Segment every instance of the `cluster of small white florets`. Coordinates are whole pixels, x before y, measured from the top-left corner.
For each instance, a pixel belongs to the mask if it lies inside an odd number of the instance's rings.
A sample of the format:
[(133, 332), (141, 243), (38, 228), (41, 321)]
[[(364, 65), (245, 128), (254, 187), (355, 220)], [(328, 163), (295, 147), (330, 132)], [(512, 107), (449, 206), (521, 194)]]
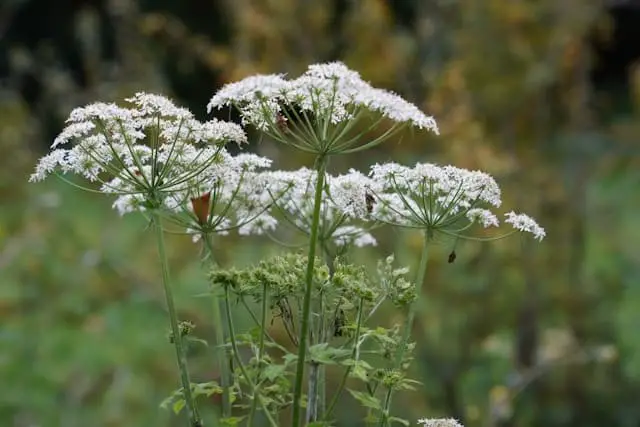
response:
[(391, 92), (375, 88), (361, 78), (359, 74), (339, 62), (311, 65), (306, 72), (296, 79), (288, 80), (282, 75), (264, 75), (254, 76), (226, 85), (213, 96), (208, 105), (208, 111), (228, 106), (233, 106), (239, 109), (244, 123), (265, 131), (273, 130), (281, 124), (281, 116), (285, 108), (294, 109), (306, 115), (303, 121), (312, 116), (317, 121), (336, 124), (354, 119), (362, 111), (374, 112), (397, 123), (404, 123), (438, 132), (435, 120), (401, 97)]
[[(316, 172), (305, 168), (295, 171), (264, 171), (271, 166), (271, 160), (251, 154), (231, 156), (223, 146), (228, 142), (243, 143), (247, 141), (244, 130), (236, 124), (213, 120), (201, 123), (190, 112), (162, 96), (139, 93), (127, 100), (127, 107), (103, 103), (92, 104), (72, 111), (64, 129), (52, 144), (53, 151), (40, 160), (30, 181), (39, 181), (52, 173), (75, 173), (100, 184), (100, 191), (117, 196), (114, 206), (121, 214), (159, 208), (188, 219), (179, 223), (196, 234), (200, 231), (224, 233), (235, 227), (242, 234), (263, 234), (274, 230), (282, 217), (306, 234), (310, 232), (313, 213)], [(486, 228), (499, 226), (498, 216), (490, 209), (500, 207), (500, 189), (492, 177), (482, 172), (418, 162), (413, 168), (393, 163), (372, 166), (368, 176), (354, 170), (339, 176), (327, 175), (322, 202), (321, 239), (339, 244), (375, 245), (376, 241), (368, 230), (379, 223), (423, 229), (459, 237), (474, 223)], [(229, 105), (239, 108), (244, 121), (264, 130), (280, 126), (280, 114), (287, 109), (288, 118), (298, 118), (309, 132), (326, 132), (320, 124), (335, 124), (355, 119), (361, 111), (375, 112), (392, 121), (437, 131), (435, 121), (399, 96), (373, 87), (342, 63), (314, 64), (297, 79), (287, 80), (281, 75), (254, 76), (225, 86), (212, 97), (208, 110)], [(539, 240), (545, 236), (544, 230), (529, 216), (509, 212), (504, 221), (519, 231), (532, 233)], [(295, 138), (304, 138), (304, 133), (291, 137), (295, 146), (303, 146)], [(339, 136), (345, 128), (340, 125), (335, 133)], [(319, 119), (320, 123), (310, 124), (309, 118)], [(72, 142), (72, 148), (61, 148)]]
[[(189, 111), (178, 107), (165, 97), (143, 93), (139, 93), (126, 100), (130, 107), (120, 107), (115, 104), (97, 103), (73, 110), (67, 120), (68, 124), (52, 144), (52, 151), (40, 160), (29, 181), (41, 181), (53, 172), (80, 174), (89, 180), (103, 183), (105, 191), (120, 193), (140, 193), (152, 186), (162, 186), (166, 189), (174, 185), (179, 185), (188, 177), (211, 162), (217, 152), (216, 148), (228, 142), (246, 143), (246, 136), (242, 128), (235, 124), (214, 120), (204, 123), (197, 121)], [(58, 148), (69, 143), (75, 144), (70, 148)]]
[[(315, 171), (305, 168), (294, 171), (271, 171), (263, 172), (262, 181), (265, 185), (264, 190), (270, 195), (273, 209), (265, 212), (257, 218), (258, 224), (253, 224), (251, 232), (260, 233), (266, 231), (259, 228), (266, 226), (272, 229), (277, 223), (276, 217), (280, 217), (300, 231), (306, 234), (310, 234), (314, 208), (314, 190), (316, 183), (317, 175)], [(359, 187), (359, 173), (352, 171), (348, 174), (337, 176), (326, 175), (325, 180), (326, 184), (321, 202), (321, 209), (320, 238), (325, 241), (332, 241), (341, 246), (353, 243), (359, 247), (376, 244), (376, 239), (364, 228), (352, 222), (362, 215), (356, 215), (355, 211), (359, 209), (355, 205), (365, 201), (365, 188)]]
[(430, 419), (419, 419), (418, 422), (420, 424), (424, 427), (463, 427), (463, 425), (456, 420), (452, 418)]

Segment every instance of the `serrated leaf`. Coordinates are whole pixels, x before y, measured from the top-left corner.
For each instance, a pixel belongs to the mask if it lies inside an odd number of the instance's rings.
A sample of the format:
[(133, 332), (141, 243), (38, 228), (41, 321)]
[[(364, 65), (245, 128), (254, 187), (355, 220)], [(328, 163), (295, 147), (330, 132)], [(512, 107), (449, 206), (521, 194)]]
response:
[(363, 392), (347, 389), (352, 396), (357, 400), (365, 407), (373, 409), (379, 410), (381, 409), (381, 405), (380, 400), (375, 397)]
[(328, 343), (315, 344), (308, 349), (310, 354), (309, 359), (317, 363), (324, 364), (336, 364), (337, 360), (350, 354), (351, 352), (350, 350), (342, 349), (341, 348), (329, 347)]
[(367, 373), (373, 368), (369, 364), (363, 361), (359, 361), (354, 364), (350, 373), (349, 376), (358, 379), (365, 382), (369, 381)]
[(298, 356), (291, 353), (288, 353), (283, 356), (283, 360), (285, 361), (287, 365), (296, 361)]
[(271, 381), (275, 380), (278, 377), (283, 375), (286, 371), (286, 366), (284, 365), (270, 365), (265, 368), (264, 367), (263, 374), (264, 376)]

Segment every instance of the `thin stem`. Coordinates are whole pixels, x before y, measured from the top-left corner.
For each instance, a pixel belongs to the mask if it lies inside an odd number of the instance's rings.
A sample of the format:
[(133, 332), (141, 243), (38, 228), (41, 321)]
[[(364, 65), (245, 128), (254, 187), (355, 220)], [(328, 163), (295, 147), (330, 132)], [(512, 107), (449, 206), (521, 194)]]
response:
[(393, 390), (391, 387), (389, 387), (385, 396), (384, 408), (382, 413), (381, 416), (379, 425), (380, 427), (384, 427), (388, 425), (389, 413), (389, 408), (391, 403), (391, 399)]
[[(262, 360), (264, 356), (265, 338), (266, 330), (267, 304), (267, 282), (264, 282), (262, 292), (262, 300), (260, 328), (260, 334), (258, 356), (258, 363), (259, 369), (262, 369)], [(252, 426), (253, 420), (254, 415), (257, 407), (257, 400), (259, 399), (254, 398), (251, 406), (250, 411), (247, 422), (247, 426)]]
[(302, 324), (300, 329), (300, 333), (293, 402), (293, 410), (291, 423), (292, 427), (298, 427), (300, 423), (301, 400), (304, 371), (311, 311), (311, 302), (313, 283), (313, 275), (320, 219), (322, 196), (324, 185), (325, 174), (328, 158), (321, 154), (316, 161), (317, 178), (316, 182), (313, 217), (311, 231), (307, 264), (305, 287), (305, 292), (302, 310)]
[(186, 411), (191, 427), (202, 427), (202, 422), (194, 399), (191, 392), (191, 383), (188, 370), (185, 351), (180, 330), (171, 287), (168, 264), (165, 247), (163, 232), (159, 215), (155, 211), (152, 216), (156, 233), (157, 243), (162, 272), (163, 284), (170, 321), (178, 367), (179, 367), (185, 405)]
[[(354, 339), (354, 345), (351, 356), (354, 364), (356, 363), (359, 358), (360, 334), (363, 321), (364, 301), (361, 297), (358, 309), (356, 328)], [(328, 421), (346, 384), (346, 382), (353, 366), (354, 365), (347, 367), (339, 385), (330, 403), (328, 408), (323, 417), (325, 421)]]
[(253, 399), (257, 400), (264, 412), (267, 419), (272, 427), (278, 427), (277, 423), (269, 411), (267, 406), (264, 402), (259, 394), (256, 386), (251, 379), (240, 357), (239, 350), (237, 343), (233, 321), (231, 314), (230, 301), (229, 303), (230, 298), (228, 286), (225, 286), (225, 295), (224, 302), (226, 310), (225, 311), (231, 345), (232, 347), (233, 355), (243, 376), (251, 389)]
[(423, 243), (419, 267), (417, 273), (415, 286), (418, 293), (418, 298), (410, 305), (409, 312), (404, 325), (403, 332), (402, 341), (397, 353), (394, 366), (396, 369), (400, 368), (406, 349), (410, 337), (417, 308), (417, 302), (419, 298), (419, 293), (422, 288), (425, 278), (428, 259), (428, 247), (429, 239), (427, 230), (424, 230)]
[[(398, 349), (394, 363), (394, 369), (399, 370), (401, 367), (411, 333), (416, 312), (418, 299), (411, 304), (403, 329), (403, 333), (402, 340)], [(418, 296), (424, 282), (427, 267), (428, 257), (428, 252), (429, 234), (428, 230), (423, 230), (423, 243), (420, 262), (417, 273), (416, 283), (415, 284)], [(387, 393), (383, 410), (383, 416), (388, 417), (393, 391), (391, 387)], [(385, 424), (381, 423), (382, 427)], [(386, 418), (384, 420), (386, 423)]]
[[(230, 390), (231, 385), (230, 356), (226, 349), (226, 333), (222, 315), (222, 302), (214, 290), (211, 294), (211, 298), (215, 333), (217, 346), (218, 368), (220, 371), (222, 392), (222, 414), (224, 418), (231, 417), (232, 411), (232, 406)], [(202, 236), (212, 261), (213, 259), (213, 245), (209, 234), (204, 233)]]

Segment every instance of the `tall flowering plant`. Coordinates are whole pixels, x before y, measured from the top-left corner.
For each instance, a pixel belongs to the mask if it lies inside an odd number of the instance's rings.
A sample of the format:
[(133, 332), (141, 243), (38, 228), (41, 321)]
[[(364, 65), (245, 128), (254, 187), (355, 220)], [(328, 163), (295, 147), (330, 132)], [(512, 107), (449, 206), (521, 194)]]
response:
[[(185, 413), (191, 427), (206, 425), (198, 409), (198, 396), (221, 393), (223, 405), (218, 419), (226, 425), (253, 425), (258, 415), (276, 427), (287, 410), (291, 414), (285, 425), (333, 425), (333, 411), (344, 390), (367, 409), (366, 422), (382, 426), (407, 422), (391, 414), (392, 398), (395, 391), (415, 388), (418, 383), (407, 377), (413, 346), (410, 335), (420, 288), (425, 280), (429, 246), (438, 235), (454, 239), (479, 240), (503, 238), (515, 232), (528, 232), (541, 241), (546, 233), (530, 216), (508, 212), (502, 221), (512, 229), (489, 238), (473, 233), (476, 228), (499, 228), (500, 187), (488, 173), (423, 163), (411, 167), (390, 163), (373, 165), (368, 173), (354, 171), (334, 177), (327, 172), (331, 157), (360, 152), (397, 136), (401, 129), (411, 127), (439, 133), (434, 119), (394, 93), (373, 87), (342, 63), (312, 64), (303, 75), (290, 80), (281, 75), (253, 76), (222, 87), (210, 100), (208, 109), (236, 108), (243, 124), (280, 143), (315, 156), (313, 168), (290, 171), (270, 171), (271, 160), (252, 154), (230, 155), (224, 146), (229, 143), (243, 144), (248, 140), (241, 126), (215, 120), (201, 122), (163, 96), (140, 93), (126, 100), (126, 106), (98, 103), (73, 110), (64, 129), (54, 141), (51, 152), (40, 160), (30, 181), (40, 181), (52, 173), (62, 177), (76, 173), (94, 184), (84, 188), (114, 197), (113, 207), (121, 214), (137, 212), (147, 217), (155, 230), (171, 331), (182, 386), (163, 403)], [(194, 325), (177, 319), (163, 236), (168, 227), (181, 230), (203, 245), (211, 263), (212, 312), (216, 330), (215, 358), (221, 373), (221, 382), (193, 383), (190, 378), (186, 350)], [(280, 236), (284, 226), (306, 239), (306, 251), (271, 257), (248, 269), (225, 268), (216, 263), (214, 238), (236, 231), (241, 235), (262, 235), (284, 246), (296, 246)], [(414, 228), (423, 234), (423, 246), (414, 281), (408, 278), (408, 268), (398, 267), (392, 255), (380, 261), (375, 273), (347, 261), (352, 249), (376, 244), (375, 229), (384, 226)], [(387, 302), (408, 313), (404, 323), (386, 328), (370, 322), (377, 310)], [(237, 330), (231, 313), (241, 309), (256, 326), (248, 331)], [(341, 370), (340, 384), (330, 394), (326, 389), (325, 369)], [(282, 343), (269, 334), (268, 324), (280, 321), (288, 339)], [(453, 420), (418, 420), (425, 425), (459, 425)], [(346, 388), (349, 379), (361, 382), (360, 388)], [(381, 356), (375, 364), (370, 354)]]

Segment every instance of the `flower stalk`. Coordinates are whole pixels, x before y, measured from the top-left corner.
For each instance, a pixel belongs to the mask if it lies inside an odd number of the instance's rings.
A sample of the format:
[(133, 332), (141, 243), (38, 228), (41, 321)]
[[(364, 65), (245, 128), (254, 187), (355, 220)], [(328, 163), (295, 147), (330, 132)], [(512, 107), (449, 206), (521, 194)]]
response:
[[(222, 416), (226, 418), (231, 416), (232, 412), (232, 406), (230, 389), (232, 384), (232, 374), (231, 370), (232, 362), (232, 357), (226, 349), (227, 337), (228, 334), (221, 314), (224, 309), (223, 303), (214, 290), (211, 295), (212, 308), (217, 349), (218, 368), (220, 372), (221, 378), (220, 384), (222, 389)], [(215, 262), (213, 256), (213, 246), (210, 234), (204, 234), (203, 239), (213, 264)]]
[(310, 323), (311, 311), (311, 302), (313, 283), (313, 274), (318, 240), (321, 211), (321, 207), (325, 175), (328, 159), (326, 155), (320, 154), (316, 160), (316, 165), (317, 177), (315, 189), (314, 206), (312, 221), (305, 281), (305, 291), (302, 310), (302, 320), (300, 332), (294, 389), (292, 417), (291, 424), (294, 427), (300, 426), (302, 388), (304, 375), (304, 371)]
[(159, 255), (161, 266), (164, 291), (167, 305), (177, 362), (180, 373), (183, 394), (187, 416), (191, 427), (202, 427), (203, 425), (191, 389), (191, 382), (186, 360), (186, 354), (182, 335), (179, 327), (177, 313), (175, 307), (171, 285), (163, 232), (160, 216), (155, 210), (152, 215), (153, 226), (155, 230)]
[(242, 375), (245, 379), (251, 389), (252, 397), (255, 401), (257, 401), (263, 410), (268, 421), (271, 427), (278, 427), (278, 424), (271, 413), (270, 413), (268, 408), (261, 396), (260, 396), (258, 388), (249, 375), (240, 356), (231, 313), (230, 302), (230, 298), (228, 286), (225, 286), (225, 295), (224, 302), (226, 310), (226, 317), (233, 354), (235, 358)]
[[(393, 369), (401, 370), (403, 361), (412, 331), (416, 312), (420, 296), (420, 291), (425, 280), (428, 260), (429, 256), (428, 248), (429, 240), (429, 229), (423, 230), (423, 239), (420, 262), (417, 272), (415, 285), (416, 287), (418, 298), (410, 305), (408, 314), (403, 325), (403, 334), (394, 361)], [(393, 393), (393, 389), (390, 386), (385, 397), (380, 425), (382, 427), (388, 424)]]

